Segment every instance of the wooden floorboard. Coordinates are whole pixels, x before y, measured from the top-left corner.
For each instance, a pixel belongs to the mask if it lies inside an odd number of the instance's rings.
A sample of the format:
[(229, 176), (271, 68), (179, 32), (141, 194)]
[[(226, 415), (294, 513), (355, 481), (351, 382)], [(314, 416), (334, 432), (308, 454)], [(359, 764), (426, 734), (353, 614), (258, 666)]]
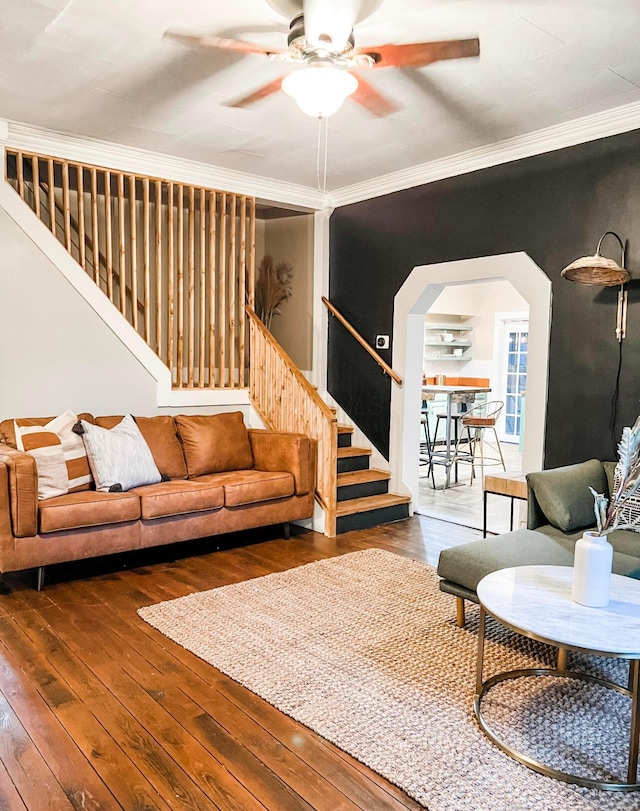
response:
[(36, 592), (34, 572), (6, 575), (0, 582), (0, 809), (84, 809), (88, 811), (123, 808), (138, 811), (180, 809), (216, 811), (416, 811), (421, 807), (380, 776), (153, 629), (135, 613), (142, 606), (375, 546), (435, 565), (440, 549), (479, 538), (479, 531), (428, 518), (418, 517), (372, 529), (350, 532), (332, 539), (293, 527), (290, 541), (280, 536), (278, 527), (49, 568), (44, 592)]

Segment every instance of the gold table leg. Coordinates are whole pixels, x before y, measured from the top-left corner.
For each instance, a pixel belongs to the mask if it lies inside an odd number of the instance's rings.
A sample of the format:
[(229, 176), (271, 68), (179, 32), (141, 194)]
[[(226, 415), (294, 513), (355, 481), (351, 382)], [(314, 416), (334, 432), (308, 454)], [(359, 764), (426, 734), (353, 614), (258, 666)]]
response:
[(567, 667), (567, 648), (558, 647), (557, 664), (557, 670), (561, 672), (566, 671)]
[(476, 696), (479, 697), (482, 692), (483, 686), (482, 674), (483, 670), (484, 645), (485, 639), (485, 633), (486, 613), (483, 607), (481, 605), (480, 610), (478, 633), (478, 647), (476, 673)]
[(635, 783), (637, 778), (637, 772), (639, 751), (640, 723), (640, 660), (635, 659), (630, 661), (630, 668), (629, 687), (631, 691), (632, 699), (632, 704), (630, 730), (630, 745), (627, 780), (628, 783)]

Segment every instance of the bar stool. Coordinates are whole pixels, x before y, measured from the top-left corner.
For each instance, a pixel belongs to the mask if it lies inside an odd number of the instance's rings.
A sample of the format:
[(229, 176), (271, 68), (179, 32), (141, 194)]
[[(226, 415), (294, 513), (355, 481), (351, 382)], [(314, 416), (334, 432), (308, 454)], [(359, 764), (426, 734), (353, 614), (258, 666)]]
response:
[(420, 443), (419, 465), (428, 465), (427, 472), (427, 477), (431, 476), (432, 485), (435, 490), (435, 482), (433, 462), (433, 446), (431, 438), (428, 417), (428, 402), (435, 400), (435, 393), (431, 392), (423, 392), (422, 398), (421, 419), (421, 429), (422, 435)]
[[(469, 427), (464, 425), (462, 420), (467, 411), (469, 404), (474, 402), (476, 395), (472, 392), (456, 392), (451, 395), (451, 402), (457, 404), (460, 410), (456, 413), (451, 413), (451, 418), (453, 429), (453, 436), (451, 437), (455, 449), (462, 443), (466, 443), (468, 448), (469, 454), (473, 439), (471, 431)], [(446, 413), (440, 412), (436, 414), (436, 425), (434, 433), (433, 446), (434, 450), (437, 443), (437, 437), (441, 419), (445, 421), (445, 426), (447, 417)], [(456, 465), (455, 470), (455, 482), (458, 483), (458, 469)], [(462, 423), (462, 429), (458, 428), (459, 423)], [(447, 478), (447, 487), (449, 482)]]
[[(459, 447), (460, 441), (456, 443), (452, 465), (461, 462), (471, 462), (471, 474), (470, 485), (476, 476), (475, 471), (476, 459), (478, 448), (480, 452), (481, 481), (484, 481), (484, 464), (490, 465), (501, 464), (506, 473), (506, 468), (496, 427), (497, 420), (504, 406), (504, 401), (489, 401), (489, 402), (477, 405), (468, 410), (462, 417), (461, 421), (463, 426), (472, 430), (473, 434), (471, 454), (468, 449), (460, 451)], [(484, 435), (487, 430), (493, 431), (495, 446), (485, 439)], [(487, 456), (485, 452), (485, 444), (491, 449), (491, 455)], [(493, 454), (497, 452), (497, 456)]]

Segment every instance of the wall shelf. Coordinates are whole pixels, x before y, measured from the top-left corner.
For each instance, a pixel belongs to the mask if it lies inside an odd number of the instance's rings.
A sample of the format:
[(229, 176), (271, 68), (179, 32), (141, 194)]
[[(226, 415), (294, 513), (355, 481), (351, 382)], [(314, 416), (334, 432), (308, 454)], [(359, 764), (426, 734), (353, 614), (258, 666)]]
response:
[[(426, 321), (424, 330), (425, 338), (424, 345), (425, 349), (424, 356), (424, 362), (441, 361), (468, 361), (472, 358), (466, 352), (472, 345), (470, 334), (474, 328), (461, 322), (449, 323), (444, 321), (432, 322)], [(442, 340), (446, 333), (451, 340)], [(439, 347), (439, 351), (435, 352), (434, 347)], [(455, 349), (459, 350), (454, 354)]]
[(471, 332), (474, 328), (470, 326), (465, 326), (461, 324), (439, 323), (425, 322), (425, 330), (433, 331), (431, 330), (450, 332)]
[(467, 361), (472, 359), (471, 356), (465, 355), (460, 355), (446, 354), (444, 355), (426, 355), (424, 360), (429, 361)]
[(428, 340), (424, 342), (426, 346), (441, 346), (464, 347), (469, 347), (472, 345), (471, 341), (460, 340), (448, 341)]

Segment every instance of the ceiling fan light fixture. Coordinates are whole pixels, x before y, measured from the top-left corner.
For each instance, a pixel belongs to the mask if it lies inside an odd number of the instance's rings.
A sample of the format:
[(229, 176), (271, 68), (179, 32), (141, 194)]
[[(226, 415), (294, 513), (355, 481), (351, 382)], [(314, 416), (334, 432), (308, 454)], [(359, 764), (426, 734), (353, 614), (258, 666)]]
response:
[(305, 68), (290, 74), (283, 79), (281, 87), (284, 92), (295, 100), (302, 111), (308, 115), (318, 118), (325, 118), (337, 112), (346, 98), (355, 92), (358, 87), (358, 81), (352, 74), (344, 70), (328, 66), (312, 64)]

